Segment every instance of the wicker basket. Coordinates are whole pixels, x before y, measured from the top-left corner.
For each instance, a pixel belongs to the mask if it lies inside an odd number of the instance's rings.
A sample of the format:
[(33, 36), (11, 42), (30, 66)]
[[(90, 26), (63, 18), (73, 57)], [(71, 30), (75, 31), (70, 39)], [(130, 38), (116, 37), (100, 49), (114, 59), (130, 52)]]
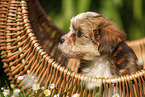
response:
[[(84, 80), (95, 81), (97, 80), (97, 78), (93, 78), (82, 75), (77, 73), (77, 67), (79, 64), (79, 60), (69, 59), (65, 58), (57, 49), (57, 47), (60, 37), (65, 33), (55, 26), (49, 19), (39, 4), (38, 0), (1, 0), (0, 3), (0, 42), (1, 58), (4, 65), (2, 66), (6, 69), (4, 70), (9, 78), (10, 82), (15, 84), (17, 87), (21, 87), (23, 84), (23, 89), (28, 89), (31, 83), (27, 81), (31, 80), (26, 77), (20, 84), (20, 81), (16, 78), (21, 75), (26, 76), (33, 76), (32, 80), (35, 80), (36, 77), (36, 83), (39, 83), (44, 89), (50, 89), (51, 91), (51, 95), (59, 94), (63, 97), (69, 96), (73, 94), (78, 93), (83, 97), (94, 97), (98, 90), (97, 88), (91, 90), (87, 90), (84, 86)], [(103, 85), (102, 97), (112, 97), (112, 94), (117, 93), (122, 97), (145, 97), (145, 70), (142, 70), (135, 73), (136, 74), (127, 75), (111, 79), (107, 79), (101, 78)], [(145, 60), (145, 38), (137, 40), (127, 42), (128, 45), (134, 50), (136, 54), (139, 59)], [(56, 85), (57, 89), (51, 89), (50, 86), (54, 82)], [(145, 69), (145, 61), (143, 61), (144, 67)], [(65, 94), (64, 91), (68, 91)], [(42, 92), (40, 96), (44, 93)]]

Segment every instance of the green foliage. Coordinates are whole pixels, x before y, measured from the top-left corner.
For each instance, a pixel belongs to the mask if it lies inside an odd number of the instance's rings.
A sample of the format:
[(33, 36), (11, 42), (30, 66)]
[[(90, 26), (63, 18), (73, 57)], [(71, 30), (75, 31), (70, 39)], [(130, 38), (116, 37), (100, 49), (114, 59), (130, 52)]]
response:
[(116, 22), (121, 29), (125, 30), (128, 36), (128, 40), (132, 40), (144, 37), (145, 35), (145, 19), (144, 21), (145, 13), (144, 11), (145, 7), (145, 0), (39, 0), (43, 8), (44, 8), (51, 20), (52, 21), (60, 28), (68, 32), (69, 30), (70, 19), (74, 16), (82, 12), (90, 11), (94, 11), (99, 13), (108, 18)]

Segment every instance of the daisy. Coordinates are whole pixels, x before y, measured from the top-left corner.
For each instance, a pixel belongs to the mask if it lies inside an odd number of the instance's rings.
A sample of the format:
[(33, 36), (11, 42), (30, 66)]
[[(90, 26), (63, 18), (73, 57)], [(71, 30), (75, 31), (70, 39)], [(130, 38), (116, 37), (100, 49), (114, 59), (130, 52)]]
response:
[(50, 96), (51, 92), (51, 91), (47, 89), (45, 90), (44, 91), (45, 96)]
[(24, 76), (18, 76), (18, 80), (21, 81), (24, 79)]
[(14, 84), (10, 84), (10, 85), (12, 89), (16, 87), (15, 86)]
[(3, 93), (5, 97), (9, 94), (9, 90), (8, 89), (4, 89), (4, 92)]
[(57, 94), (52, 97), (59, 97), (59, 94)]
[(99, 78), (96, 82), (96, 86), (99, 87), (102, 85), (102, 82)]
[(56, 88), (55, 87), (55, 84), (51, 84), (50, 87), (52, 89)]
[(120, 97), (120, 95), (116, 93), (117, 94), (115, 94), (111, 97)]
[(1, 90), (4, 90), (4, 87), (1, 87)]
[(77, 93), (75, 94), (73, 94), (72, 97), (79, 97), (81, 96)]
[(101, 87), (102, 83), (102, 82), (99, 78), (97, 81), (91, 82), (86, 83), (86, 88), (89, 89), (94, 89), (96, 87)]
[(20, 91), (20, 89), (14, 89), (13, 91), (14, 95), (18, 95), (18, 94)]
[(40, 89), (40, 85), (38, 84), (33, 84), (32, 88), (35, 92), (36, 91)]

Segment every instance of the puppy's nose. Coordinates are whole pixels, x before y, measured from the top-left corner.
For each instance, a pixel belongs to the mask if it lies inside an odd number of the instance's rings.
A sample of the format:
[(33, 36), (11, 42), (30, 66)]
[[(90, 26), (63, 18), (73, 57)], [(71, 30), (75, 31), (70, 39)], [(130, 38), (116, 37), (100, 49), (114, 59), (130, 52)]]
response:
[(60, 44), (61, 44), (66, 40), (62, 38), (61, 38), (60, 40)]

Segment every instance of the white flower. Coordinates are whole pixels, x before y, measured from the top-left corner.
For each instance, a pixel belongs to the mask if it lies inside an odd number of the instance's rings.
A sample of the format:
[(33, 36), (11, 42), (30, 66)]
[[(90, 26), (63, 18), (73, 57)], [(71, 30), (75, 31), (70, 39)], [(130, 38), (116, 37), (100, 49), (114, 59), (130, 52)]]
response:
[(86, 88), (89, 89), (94, 89), (96, 87), (96, 83), (94, 82), (90, 82), (86, 84)]
[(44, 88), (46, 87), (41, 87), (42, 90), (46, 89)]
[(14, 89), (13, 91), (14, 95), (18, 95), (18, 94), (20, 91), (20, 89)]
[(40, 85), (38, 84), (33, 84), (32, 88), (35, 92), (36, 91), (40, 89)]
[(50, 96), (51, 92), (50, 90), (46, 89), (44, 92), (45, 96)]
[(50, 87), (52, 89), (56, 88), (55, 87), (55, 84), (51, 84)]
[(11, 97), (15, 97), (17, 96), (13, 94)]
[(34, 92), (37, 93), (37, 90)]
[(59, 97), (59, 94), (55, 94), (57, 95), (54, 95), (54, 97)]
[(5, 97), (9, 94), (9, 90), (5, 89), (3, 93)]
[(89, 89), (94, 89), (96, 87), (101, 87), (102, 83), (102, 82), (99, 78), (97, 81), (91, 82), (86, 83), (86, 88)]
[(120, 95), (116, 93), (117, 94), (115, 94), (111, 97), (120, 97)]
[(30, 70), (27, 70), (28, 75), (30, 72)]
[(14, 84), (10, 84), (10, 85), (12, 89), (16, 87), (15, 86)]
[(102, 82), (99, 78), (96, 82), (96, 86), (99, 87), (102, 85)]
[(18, 80), (22, 81), (24, 78), (24, 76), (18, 76)]
[(72, 97), (79, 97), (81, 96), (77, 93), (75, 94), (73, 94)]
[(1, 87), (1, 90), (4, 90), (4, 87)]

